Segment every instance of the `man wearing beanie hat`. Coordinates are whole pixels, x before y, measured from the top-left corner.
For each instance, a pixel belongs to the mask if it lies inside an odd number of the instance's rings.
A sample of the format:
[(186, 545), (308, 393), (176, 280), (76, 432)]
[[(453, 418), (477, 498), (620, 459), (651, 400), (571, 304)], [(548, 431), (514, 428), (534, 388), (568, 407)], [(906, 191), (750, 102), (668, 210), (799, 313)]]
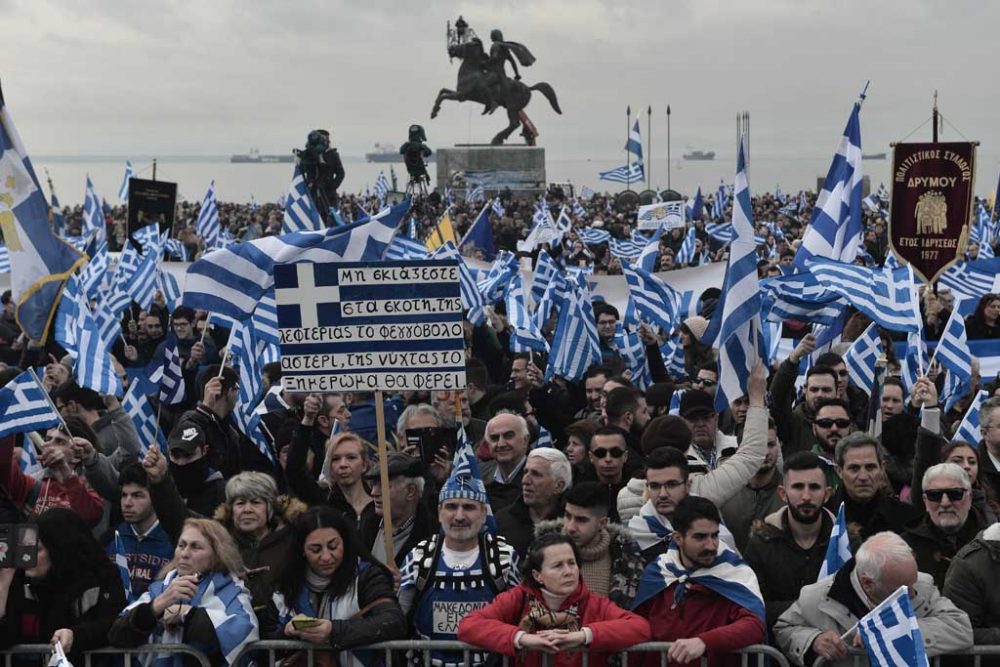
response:
[[(438, 517), (442, 532), (417, 544), (402, 565), (399, 601), (418, 639), (457, 640), (458, 623), (466, 615), (489, 604), (501, 592), (518, 584), (518, 573), (513, 561), (514, 551), (492, 527), (492, 516), (485, 487), (480, 478), (477, 460), (468, 445), (457, 450), (451, 475), (439, 493)], [(459, 664), (463, 661), (460, 652), (432, 651), (432, 661)], [(486, 663), (487, 655), (474, 652), (470, 657), (472, 664)]]
[(696, 340), (701, 341), (708, 327), (709, 323), (707, 319), (699, 315), (695, 315), (688, 318), (683, 321), (683, 325), (687, 328), (696, 339)]

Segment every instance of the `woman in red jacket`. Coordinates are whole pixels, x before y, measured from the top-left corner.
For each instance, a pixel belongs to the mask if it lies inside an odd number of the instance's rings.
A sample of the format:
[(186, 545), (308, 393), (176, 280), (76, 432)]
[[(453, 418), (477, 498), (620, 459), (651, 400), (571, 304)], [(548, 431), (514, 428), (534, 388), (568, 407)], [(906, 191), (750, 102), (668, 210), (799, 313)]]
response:
[(560, 534), (547, 534), (537, 539), (529, 548), (523, 568), (523, 581), (519, 586), (501, 594), (489, 605), (465, 617), (459, 624), (458, 640), (507, 656), (517, 656), (516, 665), (534, 666), (543, 663), (539, 652), (554, 654), (556, 667), (574, 667), (582, 664), (582, 651), (588, 651), (589, 666), (596, 667), (606, 665), (613, 654), (650, 638), (650, 628), (646, 620), (617, 606), (607, 598), (590, 592), (580, 577), (576, 548), (567, 536)]

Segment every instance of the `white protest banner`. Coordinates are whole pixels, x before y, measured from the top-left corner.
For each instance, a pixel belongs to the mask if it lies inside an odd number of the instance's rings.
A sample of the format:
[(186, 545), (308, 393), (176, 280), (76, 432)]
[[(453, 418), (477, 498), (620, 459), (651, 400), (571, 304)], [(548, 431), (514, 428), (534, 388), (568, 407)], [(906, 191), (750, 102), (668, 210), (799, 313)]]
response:
[(681, 228), (685, 227), (685, 200), (661, 202), (639, 207), (637, 219), (639, 230), (655, 230), (662, 227), (666, 229)]
[(300, 263), (275, 266), (275, 286), (283, 385), (287, 391), (308, 392), (430, 390), (452, 390), (465, 388), (465, 348), (458, 266), (454, 261), (402, 261), (350, 263)]

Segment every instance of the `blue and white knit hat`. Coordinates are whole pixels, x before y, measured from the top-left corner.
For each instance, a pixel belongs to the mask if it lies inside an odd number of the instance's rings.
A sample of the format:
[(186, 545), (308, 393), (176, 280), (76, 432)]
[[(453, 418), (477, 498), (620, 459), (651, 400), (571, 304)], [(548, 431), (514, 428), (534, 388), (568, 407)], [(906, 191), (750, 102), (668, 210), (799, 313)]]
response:
[(488, 498), (484, 484), (481, 479), (475, 455), (462, 429), (460, 431), (451, 473), (447, 481), (443, 486), (439, 494), (439, 503), (449, 499), (469, 499), (488, 504)]

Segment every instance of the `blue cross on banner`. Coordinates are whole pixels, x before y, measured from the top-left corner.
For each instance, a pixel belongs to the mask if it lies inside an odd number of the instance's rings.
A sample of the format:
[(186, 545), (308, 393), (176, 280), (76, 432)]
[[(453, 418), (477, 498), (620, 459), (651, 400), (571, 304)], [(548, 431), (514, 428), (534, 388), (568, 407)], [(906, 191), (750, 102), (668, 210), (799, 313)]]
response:
[(464, 389), (465, 348), (462, 321), (463, 307), (457, 262), (449, 260), (368, 263), (291, 264), (275, 265), (275, 293), (284, 388), (293, 391), (319, 391), (431, 389)]

